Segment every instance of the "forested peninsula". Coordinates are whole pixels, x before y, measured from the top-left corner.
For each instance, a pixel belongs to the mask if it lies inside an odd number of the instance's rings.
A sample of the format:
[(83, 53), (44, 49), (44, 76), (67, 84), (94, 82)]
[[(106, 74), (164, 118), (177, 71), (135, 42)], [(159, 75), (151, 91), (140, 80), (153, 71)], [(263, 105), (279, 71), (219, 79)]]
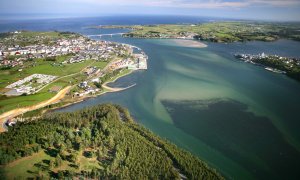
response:
[(1, 179), (30, 178), (56, 178), (60, 179), (67, 178), (116, 179), (224, 179), (221, 175), (202, 161), (188, 152), (177, 147), (173, 144), (160, 138), (141, 126), (134, 122), (127, 110), (118, 105), (105, 104), (70, 113), (56, 113), (46, 114), (37, 119), (24, 122), (19, 122), (14, 126), (9, 128), (8, 132), (0, 134), (0, 159)]

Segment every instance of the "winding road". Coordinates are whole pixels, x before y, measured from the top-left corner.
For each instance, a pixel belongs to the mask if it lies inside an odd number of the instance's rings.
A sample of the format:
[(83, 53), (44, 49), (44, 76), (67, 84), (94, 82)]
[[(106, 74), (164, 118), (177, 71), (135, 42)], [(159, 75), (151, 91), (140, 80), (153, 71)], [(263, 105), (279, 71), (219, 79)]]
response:
[(38, 104), (26, 107), (20, 108), (15, 109), (7, 112), (0, 115), (0, 124), (1, 122), (0, 132), (4, 132), (5, 131), (4, 124), (7, 119), (10, 119), (18, 116), (29, 111), (32, 111), (58, 102), (65, 97), (66, 94), (70, 91), (71, 87), (72, 86), (69, 86), (63, 89), (55, 95), (55, 96), (48, 100), (38, 103)]

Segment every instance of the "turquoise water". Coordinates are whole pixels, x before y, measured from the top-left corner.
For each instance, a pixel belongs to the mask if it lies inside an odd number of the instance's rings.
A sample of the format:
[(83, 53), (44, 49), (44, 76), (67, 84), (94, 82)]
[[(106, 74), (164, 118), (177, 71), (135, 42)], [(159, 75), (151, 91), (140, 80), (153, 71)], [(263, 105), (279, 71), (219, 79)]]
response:
[(300, 135), (299, 131), (300, 83), (293, 80), (283, 75), (269, 72), (260, 67), (237, 61), (233, 58), (233, 53), (269, 53), (287, 56), (300, 57), (300, 43), (286, 40), (282, 40), (270, 43), (260, 42), (221, 44), (208, 43), (208, 48), (190, 48), (177, 46), (167, 40), (126, 39), (119, 37), (113, 37), (106, 39), (131, 44), (141, 47), (149, 57), (148, 70), (136, 72), (115, 82), (112, 86), (124, 86), (136, 83), (136, 86), (123, 92), (111, 93), (76, 104), (60, 110), (61, 111), (72, 111), (97, 104), (109, 102), (121, 104), (127, 107), (137, 121), (161, 136), (190, 151), (217, 169), (226, 177), (236, 179), (282, 179), (288, 177), (292, 179), (299, 179), (300, 175), (297, 170), (300, 165)]
[[(232, 55), (236, 53), (267, 53), (287, 56), (300, 57), (300, 43), (286, 40), (269, 43), (257, 42), (226, 44), (220, 44), (208, 43), (208, 47), (203, 49), (180, 47), (167, 40), (124, 39), (119, 36), (103, 39), (131, 44), (141, 47), (149, 56), (149, 70), (136, 72), (115, 82), (113, 86), (124, 87), (136, 83), (135, 87), (123, 92), (106, 94), (66, 108), (60, 111), (70, 111), (107, 102), (117, 103), (127, 107), (138, 122), (163, 137), (190, 151), (204, 160), (228, 178), (237, 179), (300, 179), (298, 170), (300, 166), (299, 150), (300, 138), (299, 127), (300, 83), (293, 80), (283, 75), (271, 73), (259, 67), (236, 61)], [(193, 23), (208, 22), (211, 18), (206, 19), (195, 17), (169, 17), (153, 16), (143, 17), (129, 16), (115, 17), (76, 18), (40, 20), (4, 20), (0, 22), (0, 32), (20, 30), (51, 31), (49, 30), (72, 31), (87, 35), (124, 32), (128, 30), (108, 29), (86, 29), (87, 26), (103, 25), (156, 24)]]

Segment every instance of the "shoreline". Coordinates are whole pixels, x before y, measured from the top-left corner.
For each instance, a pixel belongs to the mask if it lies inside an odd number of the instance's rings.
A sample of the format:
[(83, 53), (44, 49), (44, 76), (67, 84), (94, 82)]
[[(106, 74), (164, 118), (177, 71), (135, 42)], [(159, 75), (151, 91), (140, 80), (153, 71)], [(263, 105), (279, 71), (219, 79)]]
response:
[[(7, 130), (5, 123), (7, 122), (8, 118), (12, 119), (17, 117), (21, 115), (22, 114), (32, 111), (40, 109), (49, 105), (58, 103), (55, 101), (59, 101), (63, 99), (63, 98), (59, 98), (62, 93), (64, 98), (66, 94), (70, 89), (70, 86), (68, 86), (62, 90), (53, 97), (50, 99), (35, 105), (19, 108), (8, 111), (0, 115), (0, 122), (1, 126), (0, 129), (0, 133), (6, 132)], [(107, 93), (119, 92), (120, 91), (126, 90), (135, 86), (137, 84), (134, 84), (124, 88), (114, 88), (107, 86), (107, 84), (112, 83), (121, 78), (125, 76), (129, 75), (135, 71), (136, 70), (134, 70), (129, 71), (129, 72), (119, 76), (111, 80), (104, 83), (104, 91), (100, 93), (99, 94), (86, 96), (68, 103), (62, 106), (47, 110), (44, 112), (42, 114), (60, 109), (65, 108), (74, 104), (76, 104), (84, 101), (88, 99), (97, 97)]]
[[(105, 91), (104, 89), (104, 91), (100, 93), (95, 95), (91, 95), (84, 97), (83, 97), (72, 102), (70, 102), (59, 107), (55, 107), (51, 109), (47, 110), (41, 114), (44, 114), (48, 112), (52, 112), (56, 110), (62, 109), (70, 106), (87, 100), (93, 98), (100, 97), (100, 96), (105, 94), (108, 93), (112, 93), (121, 91), (129, 89), (135, 86), (137, 84), (132, 84), (134, 85), (131, 85), (125, 88), (120, 89), (122, 90), (114, 91)], [(116, 78), (113, 80), (109, 81), (103, 84), (107, 84), (112, 83), (121, 78), (125, 76), (129, 75), (135, 71), (136, 70), (133, 70), (129, 72)], [(107, 87), (109, 87), (108, 85)]]
[[(6, 125), (6, 122), (11, 119), (18, 117), (22, 114), (36, 110), (43, 108), (49, 105), (56, 104), (58, 103), (56, 102), (63, 102), (63, 100), (68, 92), (70, 91), (72, 86), (67, 86), (59, 92), (53, 97), (49, 99), (34, 105), (22, 107), (10, 110), (1, 114), (0, 115), (0, 122), (1, 126), (0, 129), (0, 133), (6, 132), (8, 128)], [(46, 113), (50, 111), (53, 111), (58, 109), (67, 107), (71, 105), (79, 103), (86, 100), (90, 98), (94, 98), (102, 95), (106, 93), (123, 91), (135, 86), (137, 84), (134, 84), (124, 88), (113, 88), (108, 86), (107, 84), (112, 83), (119, 79), (132, 73), (137, 70), (130, 70), (130, 71), (124, 74), (114, 77), (110, 80), (104, 83), (103, 84), (103, 91), (98, 94), (90, 95), (88, 95), (84, 97), (79, 98), (73, 101), (71, 100), (65, 104), (61, 106), (46, 110), (41, 113), (41, 115)], [(139, 48), (135, 46), (128, 44), (120, 43), (131, 47)], [(109, 64), (105, 67), (106, 69), (109, 65)], [(71, 75), (66, 75), (69, 76)]]
[(135, 86), (136, 84), (128, 86), (129, 87), (121, 88), (114, 88), (107, 85), (110, 83), (112, 83), (125, 76), (129, 75), (135, 71), (136, 70), (130, 70), (130, 71), (122, 75), (118, 76), (112, 80), (106, 82), (101, 85), (105, 88), (103, 89), (107, 89), (111, 91), (109, 92), (116, 92), (128, 89), (131, 87)]

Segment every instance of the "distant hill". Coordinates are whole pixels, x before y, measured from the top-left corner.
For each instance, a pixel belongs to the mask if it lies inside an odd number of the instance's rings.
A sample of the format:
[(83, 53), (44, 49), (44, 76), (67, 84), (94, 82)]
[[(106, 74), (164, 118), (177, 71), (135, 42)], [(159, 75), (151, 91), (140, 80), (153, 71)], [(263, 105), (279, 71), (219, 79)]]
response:
[(281, 38), (290, 39), (298, 41), (300, 40), (300, 23), (285, 23), (265, 22), (243, 21), (227, 21), (223, 22), (215, 22), (196, 24), (166, 24), (152, 25), (118, 26), (102, 26), (90, 27), (93, 28), (104, 28), (129, 29), (133, 31), (123, 34), (124, 37), (143, 38), (167, 38), (192, 39), (215, 42), (234, 42), (257, 41), (273, 41), (277, 40)]
[(49, 114), (37, 120), (33, 120), (29, 122), (18, 123), (7, 132), (0, 134), (0, 165), (2, 179), (27, 178), (57, 178), (61, 179), (67, 177), (69, 178), (116, 179), (224, 179), (215, 170), (209, 167), (203, 162), (188, 152), (180, 149), (174, 145), (160, 138), (134, 122), (126, 109), (116, 105), (106, 104), (97, 106), (71, 113), (59, 113)]

